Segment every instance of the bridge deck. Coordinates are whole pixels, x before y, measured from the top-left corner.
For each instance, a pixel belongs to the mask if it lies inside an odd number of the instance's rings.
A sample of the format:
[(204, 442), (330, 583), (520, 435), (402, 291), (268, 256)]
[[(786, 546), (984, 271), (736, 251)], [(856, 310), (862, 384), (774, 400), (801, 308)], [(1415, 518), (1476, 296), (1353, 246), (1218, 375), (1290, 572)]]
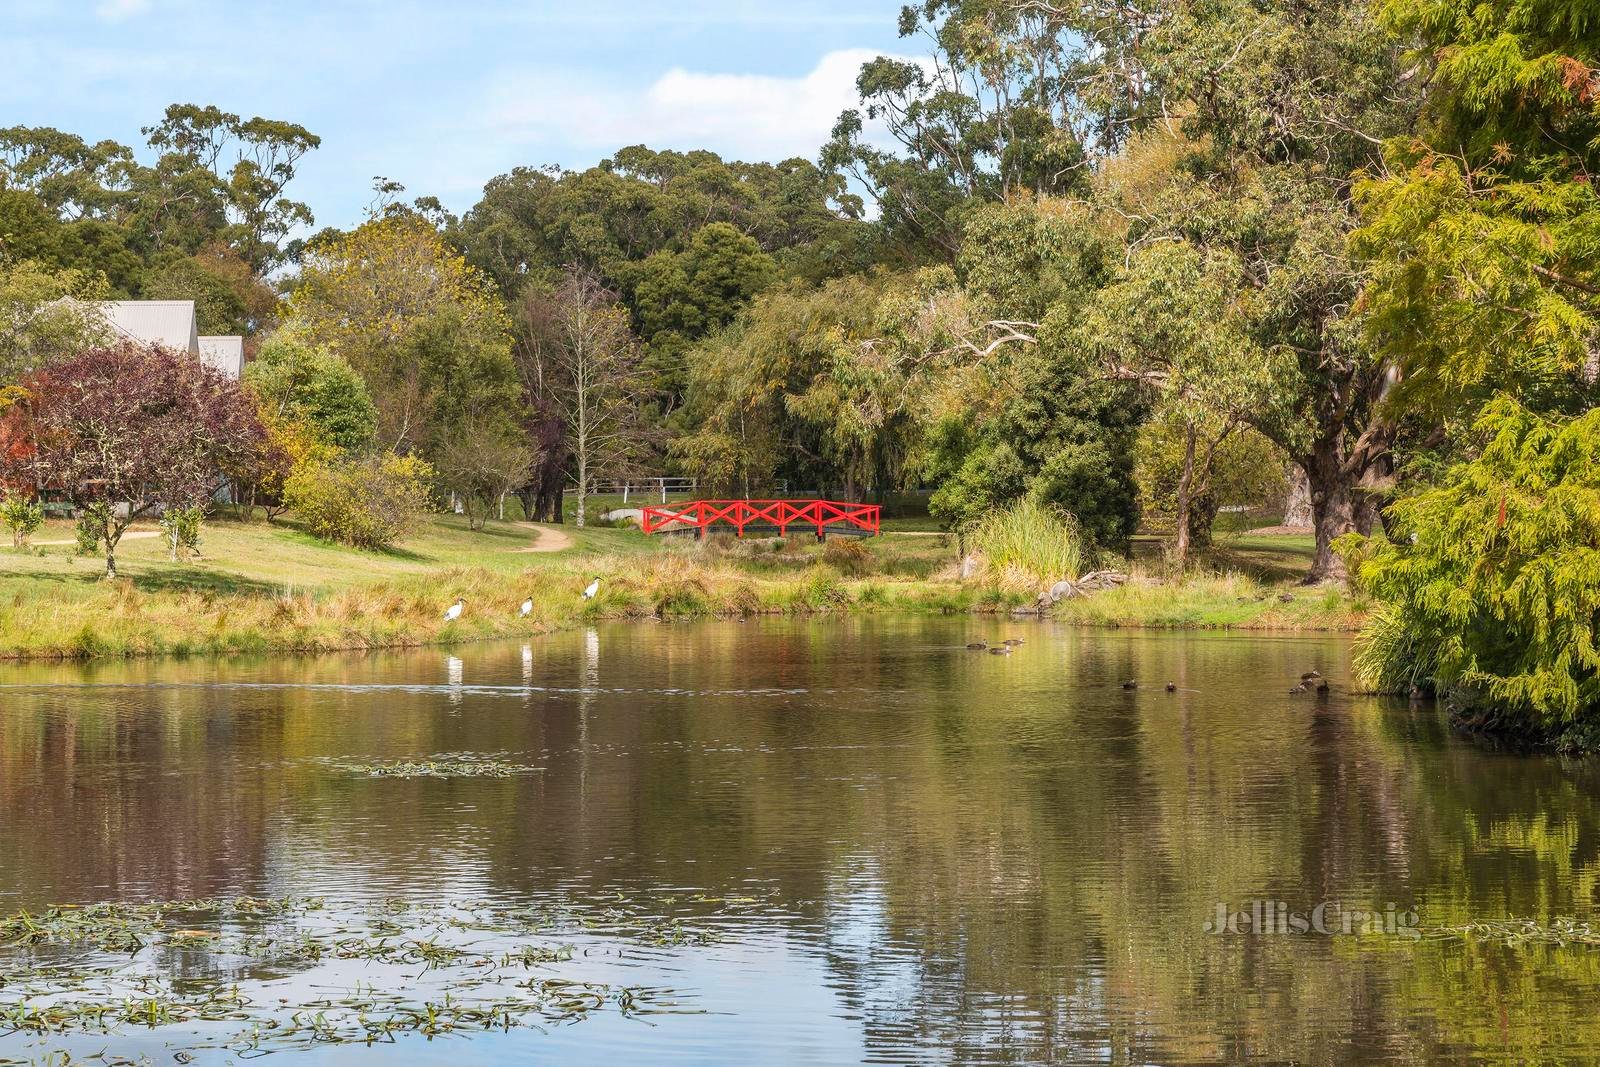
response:
[(702, 500), (676, 505), (650, 506), (643, 508), (641, 526), (646, 533), (692, 533), (701, 538), (708, 531), (729, 530), (741, 538), (748, 533), (787, 535), (791, 529), (815, 533), (820, 541), (828, 535), (874, 536), (880, 533), (881, 508), (877, 505), (819, 500)]

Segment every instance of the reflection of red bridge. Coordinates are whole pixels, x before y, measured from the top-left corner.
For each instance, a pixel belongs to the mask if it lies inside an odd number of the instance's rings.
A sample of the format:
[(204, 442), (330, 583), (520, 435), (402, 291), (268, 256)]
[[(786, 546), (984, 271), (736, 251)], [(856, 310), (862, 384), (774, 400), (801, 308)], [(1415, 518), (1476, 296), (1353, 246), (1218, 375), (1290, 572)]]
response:
[(695, 501), (679, 505), (649, 506), (642, 509), (641, 527), (647, 533), (693, 532), (701, 538), (709, 531), (730, 530), (740, 537), (749, 532), (786, 536), (791, 527), (814, 533), (820, 541), (829, 533), (856, 536), (874, 536), (880, 532), (880, 506), (819, 500), (722, 500), (718, 501)]

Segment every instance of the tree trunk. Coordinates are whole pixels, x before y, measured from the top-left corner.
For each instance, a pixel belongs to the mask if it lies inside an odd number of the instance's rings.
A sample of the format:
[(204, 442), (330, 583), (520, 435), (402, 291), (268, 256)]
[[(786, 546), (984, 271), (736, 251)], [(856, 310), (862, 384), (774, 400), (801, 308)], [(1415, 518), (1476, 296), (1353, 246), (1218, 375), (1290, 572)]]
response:
[(1191, 552), (1209, 549), (1213, 542), (1213, 529), (1219, 506), (1217, 499), (1209, 490), (1193, 496), (1190, 504), (1189, 539)]
[(1344, 563), (1333, 550), (1332, 541), (1345, 534), (1358, 531), (1361, 494), (1356, 479), (1345, 471), (1336, 442), (1323, 440), (1316, 443), (1312, 453), (1303, 464), (1310, 487), (1315, 545), (1312, 567), (1305, 580), (1306, 584), (1346, 580), (1348, 576)]
[(1291, 464), (1290, 488), (1281, 522), (1282, 526), (1312, 528), (1314, 524), (1310, 487), (1306, 472), (1299, 463)]
[(577, 489), (579, 496), (576, 509), (575, 524), (580, 530), (585, 527), (586, 498), (588, 489), (587, 474), (587, 463), (583, 454), (580, 450), (578, 465), (578, 480)]
[(1188, 422), (1186, 428), (1184, 458), (1177, 486), (1176, 505), (1176, 519), (1177, 527), (1174, 553), (1176, 564), (1180, 574), (1186, 569), (1190, 538), (1190, 509), (1191, 487), (1193, 481), (1196, 441), (1196, 432), (1193, 422)]
[(1358, 483), (1358, 497), (1356, 503), (1356, 528), (1362, 535), (1369, 536), (1377, 529), (1384, 524), (1383, 506), (1395, 484), (1394, 463), (1392, 455), (1386, 453), (1379, 456), (1364, 472)]

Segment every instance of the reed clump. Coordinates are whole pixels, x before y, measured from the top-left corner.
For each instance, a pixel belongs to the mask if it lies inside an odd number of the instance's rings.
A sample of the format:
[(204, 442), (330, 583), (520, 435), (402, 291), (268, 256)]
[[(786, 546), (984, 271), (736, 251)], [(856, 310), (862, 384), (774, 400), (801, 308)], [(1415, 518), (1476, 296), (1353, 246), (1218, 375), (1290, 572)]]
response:
[(1076, 519), (1065, 511), (1026, 497), (1005, 508), (992, 512), (973, 526), (970, 536), (971, 544), (982, 557), (989, 577), (1003, 585), (1027, 584), (1036, 587), (1064, 579), (1076, 579), (1080, 575), (1085, 552), (1084, 540)]

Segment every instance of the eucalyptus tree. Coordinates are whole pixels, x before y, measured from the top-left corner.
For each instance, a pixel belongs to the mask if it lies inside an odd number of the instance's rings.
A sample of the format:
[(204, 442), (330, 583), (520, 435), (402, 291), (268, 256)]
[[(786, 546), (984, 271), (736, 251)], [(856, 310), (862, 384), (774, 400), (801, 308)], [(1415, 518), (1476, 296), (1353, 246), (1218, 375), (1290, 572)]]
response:
[(128, 146), (108, 140), (91, 144), (79, 136), (50, 128), (12, 127), (0, 130), (0, 186), (34, 192), (49, 211), (68, 221), (95, 219), (126, 229), (132, 245), (146, 256), (173, 249), (189, 255), (218, 240), (240, 254), (256, 274), (263, 275), (292, 258), (298, 249), (287, 235), (312, 223), (310, 207), (285, 195), (300, 160), (321, 143), (317, 136), (298, 124), (259, 117), (244, 118), (211, 105), (174, 104), (166, 108), (160, 121), (141, 130), (156, 158), (144, 164)]
[[(929, 44), (932, 54), (925, 60), (881, 56), (863, 66), (857, 84), (863, 107), (844, 112), (821, 156), (826, 169), (850, 176), (873, 196), (887, 227), (953, 261), (960, 252), (963, 224), (972, 206), (1026, 192), (1040, 197), (1081, 191), (1094, 158), (1115, 150), (1146, 105), (1148, 81), (1141, 52), (1161, 16), (1161, 0), (1129, 0), (1114, 4), (1041, 0), (928, 0), (901, 9), (899, 35)], [(887, 130), (897, 147), (879, 148), (867, 134), (869, 122)]]
[[(1396, 37), (1382, 30), (1358, 0), (1167, 0), (1147, 5), (968, 3), (928, 2), (907, 16), (903, 30), (929, 23), (940, 46), (931, 73), (880, 63), (863, 74), (862, 88), (907, 147), (861, 173), (881, 194), (927, 211), (924, 230), (961, 265), (973, 240), (983, 238), (971, 200), (1028, 189), (1039, 213), (1063, 211), (1036, 194), (1067, 193), (1091, 218), (1079, 247), (1034, 253), (1034, 260), (1079, 263), (1050, 267), (1053, 277), (1078, 276), (1072, 284), (1030, 294), (979, 280), (977, 296), (1002, 295), (982, 302), (967, 338), (975, 354), (1042, 345), (1097, 287), (1127, 272), (1144, 248), (1182, 243), (1207, 262), (1229, 261), (1234, 291), (1226, 297), (1241, 344), (1260, 359), (1241, 417), (1304, 468), (1311, 484), (1317, 544), (1310, 580), (1343, 576), (1332, 542), (1346, 531), (1371, 529), (1391, 473), (1389, 455), (1403, 425), (1384, 401), (1397, 376), (1394, 365), (1363, 331), (1356, 304), (1363, 276), (1347, 245), (1358, 220), (1352, 193), (1361, 168), (1381, 166), (1383, 141), (1410, 128), (1417, 111), (1417, 80)], [(1047, 173), (1082, 175), (1053, 184), (1026, 178), (1028, 153), (1011, 150), (1009, 117), (1017, 107), (1050, 119), (1055, 137), (1070, 140), (1092, 165)], [(1140, 384), (1163, 372), (1139, 353), (1098, 345), (1098, 375)], [(1157, 172), (1128, 180), (1124, 157), (1160, 146)], [(919, 184), (900, 181), (908, 167)]]

